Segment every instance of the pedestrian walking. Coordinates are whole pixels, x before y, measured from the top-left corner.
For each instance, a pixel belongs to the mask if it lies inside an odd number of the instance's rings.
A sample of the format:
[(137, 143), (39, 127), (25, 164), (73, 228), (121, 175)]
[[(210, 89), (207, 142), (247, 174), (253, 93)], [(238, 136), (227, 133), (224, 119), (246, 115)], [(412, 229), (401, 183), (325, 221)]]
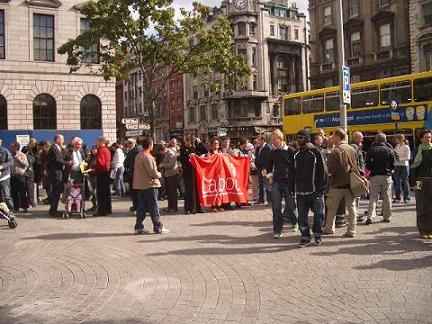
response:
[(111, 182), (110, 176), (111, 162), (111, 153), (107, 146), (107, 142), (104, 137), (100, 137), (97, 141), (97, 151), (95, 171), (96, 177), (97, 210), (94, 216), (104, 216), (108, 215), (112, 213), (111, 194), (110, 186)]
[(14, 208), (14, 212), (19, 212), (20, 208), (26, 213), (28, 210), (29, 204), (28, 193), (26, 189), (26, 179), (25, 174), (29, 166), (29, 163), (26, 155), (20, 151), (20, 143), (15, 142), (10, 145), (13, 161), (11, 183), (11, 192)]
[(144, 234), (144, 222), (147, 212), (150, 214), (153, 225), (153, 231), (158, 234), (167, 233), (169, 232), (163, 225), (160, 219), (160, 215), (158, 203), (158, 190), (161, 186), (160, 183), (161, 173), (158, 171), (155, 159), (151, 153), (153, 149), (153, 140), (147, 137), (142, 140), (142, 146), (143, 150), (138, 154), (135, 160), (134, 171), (133, 186), (137, 192), (137, 212), (135, 228), (135, 234)]
[(121, 143), (114, 143), (113, 148), (114, 152), (111, 164), (111, 171), (113, 175), (114, 179), (114, 186), (115, 192), (118, 197), (121, 197), (126, 194), (126, 190), (124, 180), (124, 175), (125, 169), (124, 165), (125, 159), (125, 155)]
[(415, 176), (417, 179), (427, 177), (432, 177), (432, 133), (429, 129), (422, 132), (421, 137), (422, 144), (419, 145), (415, 159), (411, 167), (415, 172)]
[(314, 241), (317, 246), (321, 244), (321, 238), (322, 226), (324, 219), (324, 195), (327, 190), (328, 184), (328, 171), (322, 154), (320, 150), (310, 142), (310, 136), (307, 131), (302, 130), (297, 134), (296, 138), (299, 149), (294, 156), (294, 165), (295, 191), (297, 199), (298, 215), (299, 226), (301, 234), (300, 247), (308, 246), (311, 242), (311, 236), (308, 215), (311, 210), (314, 216), (313, 221), (313, 226), (312, 230), (314, 235)]
[(356, 233), (357, 212), (355, 206), (355, 200), (350, 188), (350, 172), (360, 172), (358, 168), (357, 155), (353, 147), (347, 144), (347, 133), (342, 129), (336, 129), (330, 141), (334, 146), (327, 157), (329, 180), (329, 191), (327, 195), (327, 213), (324, 227), (323, 234), (327, 235), (331, 235), (335, 233), (335, 219), (341, 201), (344, 200), (345, 204), (347, 226), (347, 230), (343, 237), (354, 237)]
[(395, 198), (394, 203), (398, 203), (401, 202), (401, 196), (403, 192), (403, 202), (407, 204), (410, 200), (410, 191), (409, 178), (410, 170), (409, 165), (411, 158), (411, 150), (403, 134), (400, 134), (396, 136), (395, 156), (397, 157), (394, 164), (395, 165), (394, 176), (395, 183), (394, 184), (395, 194)]
[(133, 186), (133, 179), (134, 167), (135, 159), (142, 147), (138, 146), (135, 139), (129, 139), (127, 143), (128, 143), (129, 149), (127, 155), (126, 155), (124, 164), (125, 168), (125, 173), (124, 175), (125, 181), (129, 183), (129, 189), (130, 197), (133, 205), (129, 208), (131, 212), (135, 212), (137, 205), (137, 193)]
[(14, 209), (13, 203), (11, 195), (11, 171), (13, 164), (13, 158), (9, 150), (4, 147), (0, 144), (0, 200), (5, 203), (10, 210)]
[(366, 167), (370, 172), (370, 195), (368, 213), (368, 218), (365, 225), (369, 225), (373, 223), (373, 219), (376, 215), (376, 208), (378, 200), (381, 196), (383, 200), (382, 206), (384, 222), (388, 223), (391, 221), (392, 211), (392, 175), (395, 163), (395, 154), (388, 144), (386, 136), (384, 133), (378, 133), (375, 138), (375, 141), (367, 154)]
[[(271, 152), (269, 162), (267, 169), (263, 170), (262, 176), (272, 178), (272, 202), (273, 224), (273, 236), (276, 240), (282, 238), (282, 233), (284, 222), (286, 221), (291, 224), (292, 228), (296, 231), (297, 227), (297, 210), (294, 195), (294, 149), (290, 147), (285, 143), (283, 133), (278, 129), (272, 132), (272, 143), (274, 148)], [(284, 211), (282, 211), (282, 202), (285, 201)]]

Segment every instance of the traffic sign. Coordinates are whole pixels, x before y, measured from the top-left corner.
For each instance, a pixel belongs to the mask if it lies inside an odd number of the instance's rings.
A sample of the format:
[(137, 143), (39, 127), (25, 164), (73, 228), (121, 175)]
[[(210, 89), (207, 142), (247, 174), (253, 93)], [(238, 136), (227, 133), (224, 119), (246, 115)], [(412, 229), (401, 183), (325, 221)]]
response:
[(346, 104), (351, 105), (351, 86), (350, 73), (350, 69), (349, 67), (344, 65), (342, 68), (343, 84), (342, 86), (343, 94), (343, 103)]

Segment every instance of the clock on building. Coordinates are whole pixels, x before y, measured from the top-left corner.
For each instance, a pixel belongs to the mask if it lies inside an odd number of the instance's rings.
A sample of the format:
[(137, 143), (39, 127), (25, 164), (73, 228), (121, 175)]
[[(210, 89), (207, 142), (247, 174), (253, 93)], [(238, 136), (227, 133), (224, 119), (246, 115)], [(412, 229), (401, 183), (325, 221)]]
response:
[(236, 8), (241, 10), (246, 9), (248, 4), (248, 0), (233, 0), (233, 4)]

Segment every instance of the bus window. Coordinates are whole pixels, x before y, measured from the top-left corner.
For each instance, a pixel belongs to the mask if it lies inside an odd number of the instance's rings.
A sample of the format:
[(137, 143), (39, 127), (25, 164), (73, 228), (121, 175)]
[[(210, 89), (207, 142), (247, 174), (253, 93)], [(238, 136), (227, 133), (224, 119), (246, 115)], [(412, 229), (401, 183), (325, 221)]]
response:
[(299, 98), (293, 98), (287, 99), (285, 100), (284, 111), (286, 116), (293, 115), (297, 115), (301, 113), (301, 98), (297, 97)]
[(340, 109), (340, 104), (339, 93), (337, 92), (334, 92), (330, 93), (326, 93), (325, 98), (325, 108), (326, 112), (337, 111)]
[(352, 103), (351, 107), (354, 108), (365, 108), (370, 107), (377, 106), (379, 102), (379, 95), (378, 86), (369, 86), (369, 87), (353, 89), (352, 92)]
[(421, 101), (425, 101), (432, 100), (432, 78), (423, 78), (425, 79), (420, 79), (414, 80), (414, 100), (418, 102)]
[(303, 113), (312, 113), (323, 112), (324, 110), (324, 95), (320, 94), (322, 95), (308, 96), (303, 97)]
[(411, 81), (407, 81), (395, 82), (394, 83), (384, 84), (381, 87), (381, 105), (390, 105), (392, 100), (396, 100), (399, 104), (410, 103), (412, 100), (411, 95), (412, 97), (411, 88)]

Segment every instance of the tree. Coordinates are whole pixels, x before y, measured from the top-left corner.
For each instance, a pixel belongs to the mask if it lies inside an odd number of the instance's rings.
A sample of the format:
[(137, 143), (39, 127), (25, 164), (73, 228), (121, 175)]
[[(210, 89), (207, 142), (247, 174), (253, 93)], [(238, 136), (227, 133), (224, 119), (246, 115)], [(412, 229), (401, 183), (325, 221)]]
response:
[(216, 83), (212, 83), (212, 74), (221, 74), (225, 77), (224, 88), (232, 89), (238, 81), (244, 80), (250, 73), (250, 69), (242, 57), (235, 55), (233, 48), (233, 37), (230, 22), (225, 16), (219, 15), (209, 28), (207, 21), (211, 18), (209, 7), (194, 2), (192, 11), (181, 10), (180, 17), (176, 17), (172, 4), (173, 0), (100, 0), (87, 2), (80, 11), (88, 18), (90, 28), (74, 39), (70, 40), (59, 48), (59, 54), (67, 54), (67, 63), (71, 68), (71, 74), (87, 64), (86, 56), (90, 55), (89, 49), (99, 43), (100, 72), (106, 80), (113, 78), (124, 80), (131, 70), (138, 69), (142, 72), (144, 104), (149, 108), (151, 132), (154, 132), (153, 117), (155, 103), (163, 93), (167, 82), (176, 73), (186, 73), (203, 78), (214, 87), (221, 87)]

